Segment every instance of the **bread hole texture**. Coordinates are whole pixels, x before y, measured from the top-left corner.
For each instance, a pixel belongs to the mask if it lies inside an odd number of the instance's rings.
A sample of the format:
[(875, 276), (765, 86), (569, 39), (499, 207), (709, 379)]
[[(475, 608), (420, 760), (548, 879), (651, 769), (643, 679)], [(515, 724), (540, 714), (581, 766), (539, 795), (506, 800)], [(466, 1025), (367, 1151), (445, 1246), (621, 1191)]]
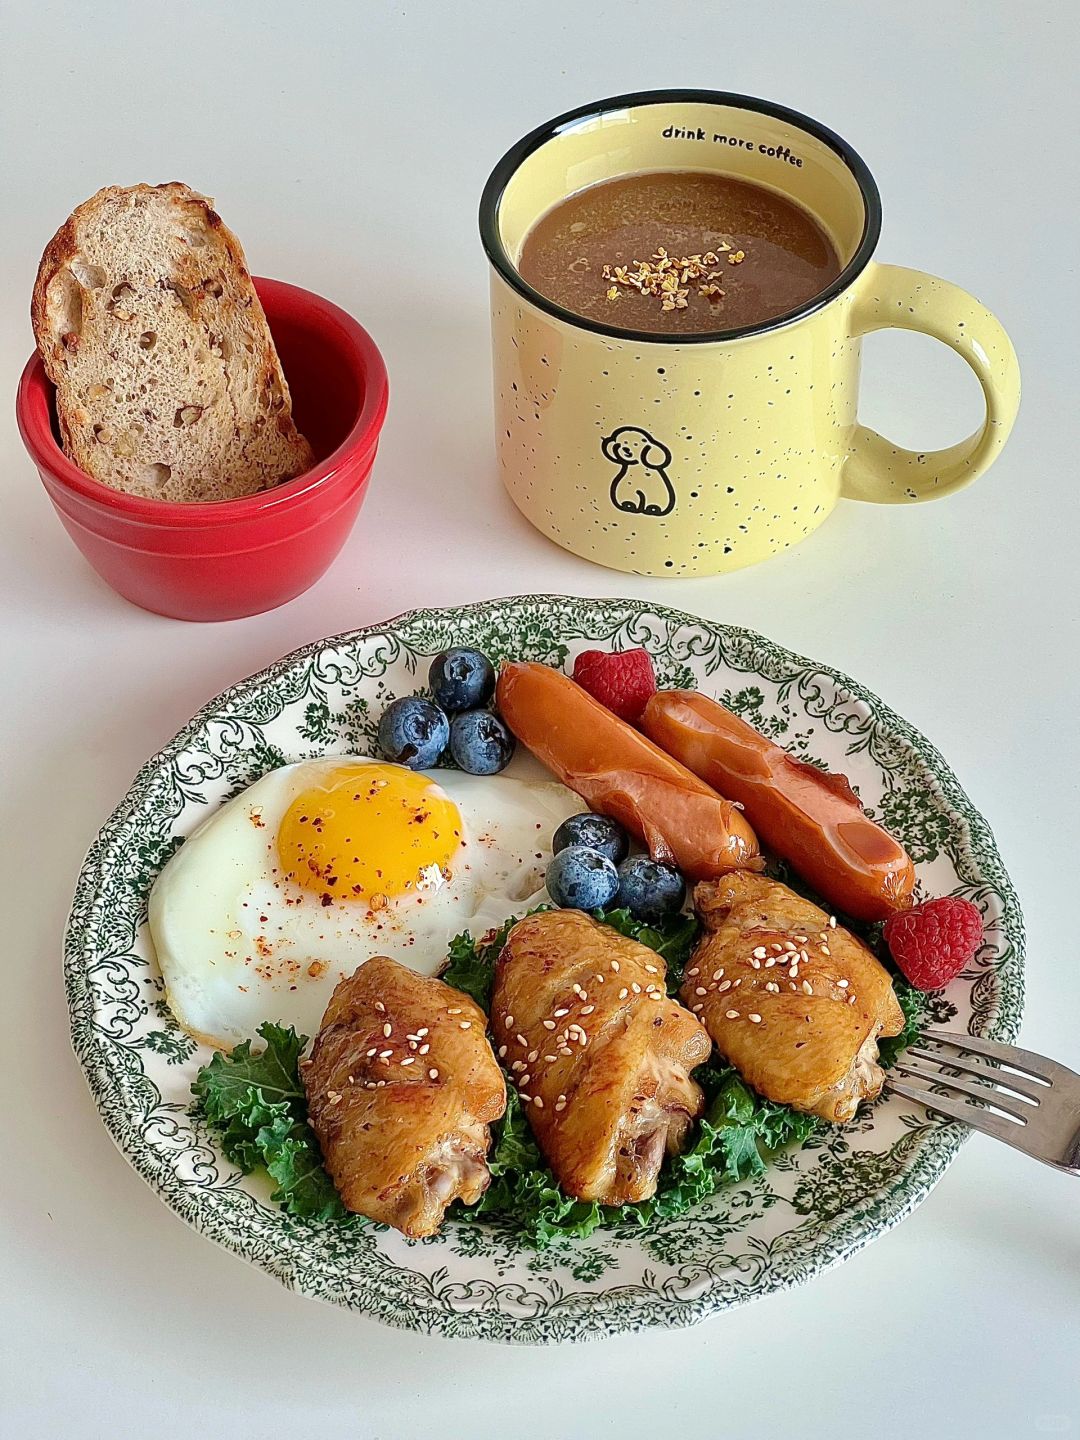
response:
[(81, 335), (83, 322), (83, 289), (68, 268), (58, 271), (49, 287), (47, 303), (49, 311), (50, 327), (54, 340), (70, 345), (70, 337), (77, 339)]
[(105, 270), (99, 265), (88, 262), (82, 255), (76, 255), (71, 260), (68, 267), (78, 284), (85, 290), (95, 290), (103, 287), (106, 280)]

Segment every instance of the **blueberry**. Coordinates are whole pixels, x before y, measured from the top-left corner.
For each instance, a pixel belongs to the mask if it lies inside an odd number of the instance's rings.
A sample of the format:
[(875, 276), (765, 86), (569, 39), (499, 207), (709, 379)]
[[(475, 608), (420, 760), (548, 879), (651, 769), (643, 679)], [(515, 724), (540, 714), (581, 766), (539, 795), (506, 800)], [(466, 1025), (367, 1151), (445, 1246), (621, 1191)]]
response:
[(513, 755), (516, 743), (514, 737), (500, 717), (486, 710), (471, 710), (454, 716), (450, 724), (449, 735), (450, 751), (455, 761), (465, 772), (476, 775), (492, 775), (505, 768)]
[(681, 909), (685, 898), (686, 889), (684, 880), (677, 870), (655, 862), (645, 856), (635, 856), (623, 861), (618, 868), (618, 883), (617, 905), (628, 909), (637, 919), (656, 920)]
[(612, 861), (606, 856), (585, 846), (575, 845), (561, 850), (551, 861), (546, 872), (546, 886), (552, 900), (558, 907), (588, 911), (607, 908), (615, 896), (618, 886), (618, 873)]
[(391, 703), (381, 716), (378, 728), (378, 745), (386, 758), (415, 770), (430, 768), (436, 763), (447, 747), (450, 731), (446, 713), (431, 701), (418, 697), (404, 697)]
[(561, 824), (554, 834), (552, 847), (555, 854), (570, 846), (584, 846), (605, 855), (617, 866), (629, 853), (629, 840), (627, 834), (618, 823), (607, 817), (587, 811), (570, 817)]
[(451, 714), (485, 706), (494, 694), (496, 681), (494, 668), (486, 656), (477, 650), (464, 647), (455, 647), (437, 655), (429, 668), (429, 683), (434, 699), (446, 711)]

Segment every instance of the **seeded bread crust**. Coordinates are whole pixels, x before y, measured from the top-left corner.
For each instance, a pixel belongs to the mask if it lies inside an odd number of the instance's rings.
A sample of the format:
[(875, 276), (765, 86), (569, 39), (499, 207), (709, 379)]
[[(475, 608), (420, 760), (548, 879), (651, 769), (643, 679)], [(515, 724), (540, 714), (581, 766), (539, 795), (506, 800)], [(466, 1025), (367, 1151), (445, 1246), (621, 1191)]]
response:
[(311, 467), (312, 449), (293, 423), (290, 393), (239, 242), (203, 196), (175, 181), (161, 186), (106, 187), (77, 208), (47, 246), (39, 267), (31, 304), (31, 322), (47, 375), (56, 388), (56, 406), (64, 451), (82, 470), (110, 487), (134, 495), (184, 502), (233, 499), (264, 490)]

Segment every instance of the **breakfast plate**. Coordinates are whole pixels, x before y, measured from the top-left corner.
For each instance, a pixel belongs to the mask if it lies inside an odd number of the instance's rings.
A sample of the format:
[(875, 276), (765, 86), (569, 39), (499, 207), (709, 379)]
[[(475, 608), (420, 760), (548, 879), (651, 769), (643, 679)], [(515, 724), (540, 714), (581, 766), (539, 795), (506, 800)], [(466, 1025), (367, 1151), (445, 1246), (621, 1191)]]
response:
[(286, 763), (347, 753), (374, 754), (378, 717), (390, 700), (420, 691), (430, 658), (450, 645), (476, 646), (495, 659), (533, 660), (564, 668), (581, 649), (642, 646), (652, 655), (661, 684), (705, 690), (802, 759), (848, 774), (869, 813), (902, 841), (916, 864), (920, 894), (963, 894), (982, 910), (986, 939), (975, 960), (943, 991), (929, 996), (929, 1021), (1008, 1041), (1019, 1028), (1023, 988), (1023, 927), (1018, 902), (989, 830), (934, 747), (862, 685), (750, 632), (637, 601), (525, 595), (452, 610), (423, 610), (307, 646), (213, 699), (144, 767), (92, 846), (80, 874), (65, 941), (65, 974), (73, 1043), (104, 1121), (119, 1148), (165, 1203), (205, 1235), (299, 1291), (407, 1329), (520, 1343), (582, 1339), (652, 1326), (680, 1326), (805, 1280), (855, 1252), (909, 1214), (941, 1176), (965, 1139), (966, 1128), (888, 1094), (849, 1126), (818, 1130), (803, 1149), (776, 1154), (763, 1174), (721, 1190), (689, 1212), (642, 1228), (629, 1222), (539, 1251), (523, 1246), (507, 1216), (469, 1224), (450, 1217), (440, 1235), (418, 1242), (381, 1227), (299, 1219), (273, 1205), (266, 1176), (241, 1175), (192, 1101), (191, 1082), (211, 1052), (176, 1026), (147, 931), (148, 890), (164, 865), (207, 814), (264, 774)]

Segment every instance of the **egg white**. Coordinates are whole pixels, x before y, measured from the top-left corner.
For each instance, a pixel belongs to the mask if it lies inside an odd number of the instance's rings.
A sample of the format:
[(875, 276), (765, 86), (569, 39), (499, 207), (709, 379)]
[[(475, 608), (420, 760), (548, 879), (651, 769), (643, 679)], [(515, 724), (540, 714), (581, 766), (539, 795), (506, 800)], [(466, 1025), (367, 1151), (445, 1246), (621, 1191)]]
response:
[(445, 961), (449, 939), (465, 929), (478, 936), (541, 900), (552, 835), (564, 818), (583, 809), (580, 798), (557, 782), (529, 776), (531, 767), (521, 767), (520, 775), (474, 776), (442, 769), (427, 775), (456, 804), (462, 820), (462, 844), (449, 864), (450, 880), (440, 877), (373, 914), (365, 903), (321, 905), (318, 896), (284, 879), (278, 871), (277, 831), (290, 804), (329, 772), (346, 765), (379, 763), (367, 757), (336, 756), (282, 767), (266, 775), (207, 818), (165, 866), (149, 894), (149, 926), (171, 1008), (182, 1028), (207, 1043), (229, 1050), (270, 1019), (314, 1036), (335, 984), (374, 954), (388, 955), (424, 974), (435, 973)]

